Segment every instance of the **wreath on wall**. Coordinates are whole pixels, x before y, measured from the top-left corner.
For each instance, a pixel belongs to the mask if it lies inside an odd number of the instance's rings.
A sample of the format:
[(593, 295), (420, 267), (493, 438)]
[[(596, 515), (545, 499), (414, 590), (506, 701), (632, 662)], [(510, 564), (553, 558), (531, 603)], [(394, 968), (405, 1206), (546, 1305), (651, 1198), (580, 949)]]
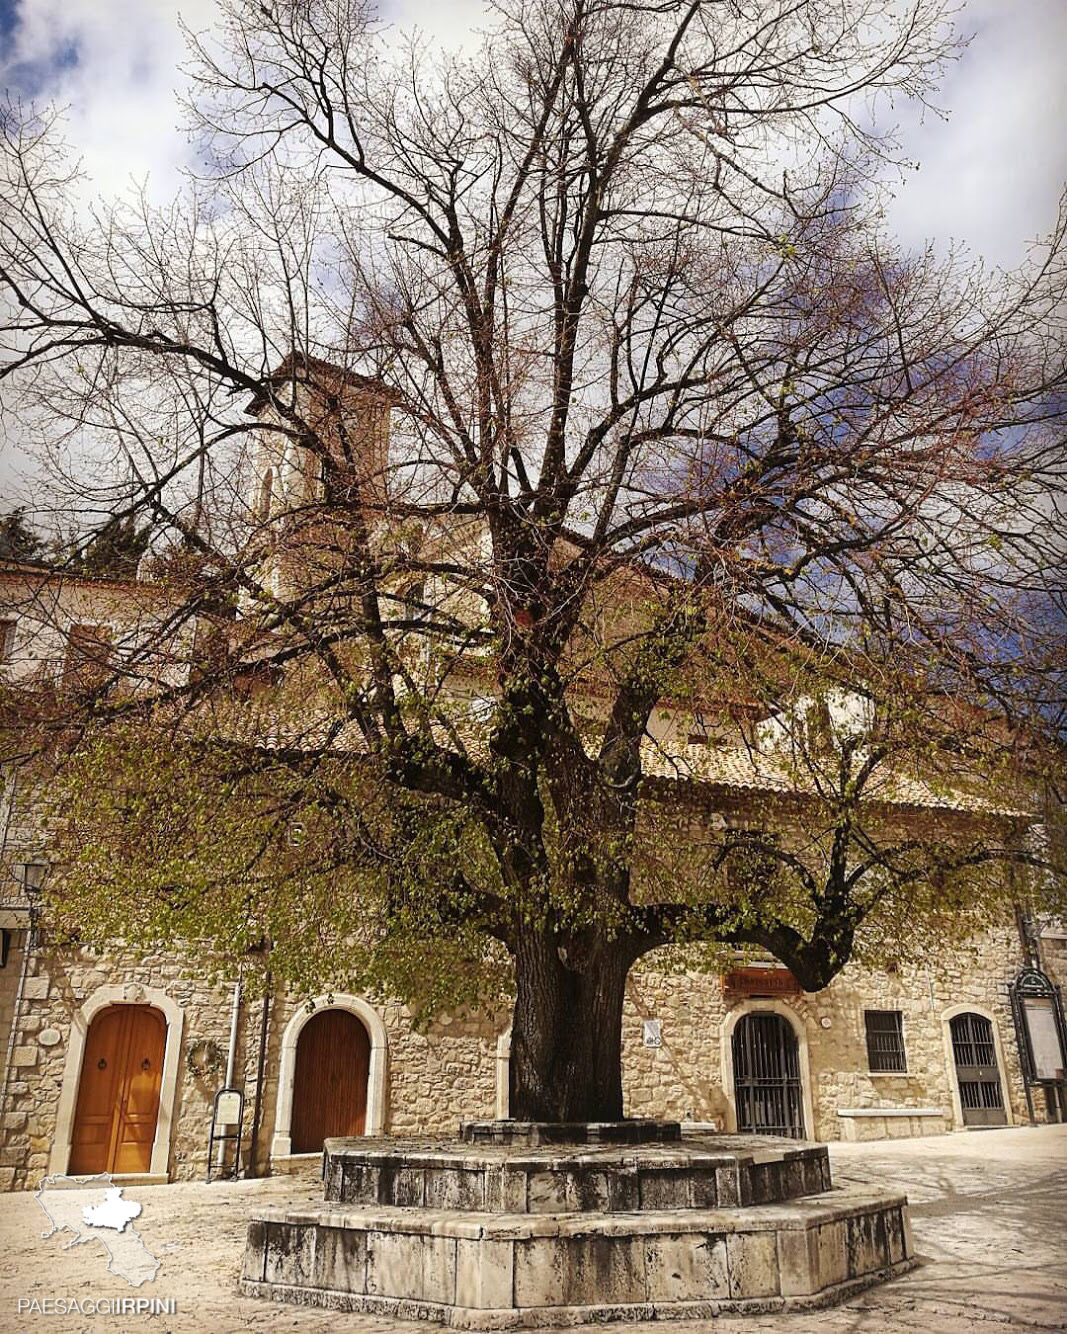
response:
[(204, 1078), (217, 1074), (224, 1068), (225, 1060), (222, 1050), (218, 1043), (210, 1039), (194, 1041), (189, 1047), (186, 1054), (186, 1069), (193, 1078)]

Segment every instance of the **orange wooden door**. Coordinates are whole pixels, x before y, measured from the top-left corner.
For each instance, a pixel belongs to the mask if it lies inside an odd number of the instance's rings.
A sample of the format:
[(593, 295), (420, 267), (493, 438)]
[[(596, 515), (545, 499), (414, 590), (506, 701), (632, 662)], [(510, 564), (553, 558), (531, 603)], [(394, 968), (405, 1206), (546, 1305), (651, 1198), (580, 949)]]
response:
[(166, 1026), (162, 1013), (147, 1006), (123, 1005), (110, 1007), (95, 1017), (87, 1037), (75, 1116), (69, 1172), (76, 1174), (103, 1172), (144, 1173), (149, 1171), (158, 1115)]
[(294, 1081), (291, 1129), (292, 1153), (321, 1152), (325, 1137), (363, 1135), (365, 1126), (370, 1048), (369, 1035), (359, 1019), (348, 1011), (331, 1009), (313, 1016), (304, 1026), (298, 1040)]

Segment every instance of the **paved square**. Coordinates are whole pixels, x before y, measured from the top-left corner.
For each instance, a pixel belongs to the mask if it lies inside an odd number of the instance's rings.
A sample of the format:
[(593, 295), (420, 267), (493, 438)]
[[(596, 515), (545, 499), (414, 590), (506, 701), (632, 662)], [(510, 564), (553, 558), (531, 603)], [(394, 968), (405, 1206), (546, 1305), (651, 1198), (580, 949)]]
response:
[[(912, 1330), (930, 1334), (973, 1334), (974, 1330), (1067, 1331), (1067, 1126), (1012, 1128), (906, 1140), (830, 1145), (834, 1180), (907, 1191), (921, 1266), (916, 1271), (829, 1311), (755, 1318), (723, 1318), (722, 1334), (879, 1334)], [(137, 1227), (147, 1247), (163, 1262), (156, 1281), (137, 1293), (177, 1301), (177, 1314), (165, 1316), (49, 1317), (17, 1314), (19, 1298), (128, 1298), (129, 1285), (105, 1273), (90, 1243), (62, 1253), (60, 1239), (42, 1237), (42, 1213), (31, 1193), (5, 1196), (0, 1211), (0, 1330), (198, 1332), (221, 1334), (247, 1330), (270, 1334), (430, 1334), (434, 1326), (269, 1304), (237, 1296), (234, 1289), (244, 1247), (246, 1220), (261, 1204), (319, 1200), (322, 1188), (317, 1180), (276, 1178), (264, 1181), (130, 1188), (144, 1207)], [(628, 1334), (698, 1334), (705, 1322), (617, 1325)]]

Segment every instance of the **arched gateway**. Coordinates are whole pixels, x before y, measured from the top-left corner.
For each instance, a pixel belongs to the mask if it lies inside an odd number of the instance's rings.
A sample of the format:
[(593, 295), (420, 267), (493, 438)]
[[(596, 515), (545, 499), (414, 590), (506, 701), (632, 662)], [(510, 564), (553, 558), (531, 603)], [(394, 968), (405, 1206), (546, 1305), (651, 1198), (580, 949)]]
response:
[(379, 1135), (384, 1132), (387, 1109), (387, 1034), (379, 1013), (359, 997), (334, 992), (315, 999), (292, 1016), (282, 1036), (274, 1137), (271, 1146), (272, 1159), (321, 1152), (325, 1138), (349, 1135)]
[(792, 1026), (778, 1013), (757, 1011), (745, 1014), (737, 1023), (732, 1035), (732, 1057), (738, 1131), (804, 1138), (803, 1092), (798, 1042)]

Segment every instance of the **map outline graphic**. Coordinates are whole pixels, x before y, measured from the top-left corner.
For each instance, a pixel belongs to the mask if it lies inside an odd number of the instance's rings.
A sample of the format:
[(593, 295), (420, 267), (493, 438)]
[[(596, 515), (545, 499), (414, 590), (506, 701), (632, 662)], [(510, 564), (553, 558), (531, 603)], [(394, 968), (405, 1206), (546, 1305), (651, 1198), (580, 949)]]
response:
[[(142, 1204), (123, 1197), (124, 1186), (115, 1186), (110, 1172), (102, 1172), (83, 1177), (57, 1173), (42, 1178), (34, 1196), (52, 1227), (40, 1235), (45, 1239), (67, 1231), (74, 1235), (60, 1247), (64, 1252), (77, 1245), (96, 1240), (102, 1245), (108, 1257), (107, 1272), (122, 1278), (132, 1287), (139, 1287), (146, 1282), (154, 1282), (162, 1262), (148, 1250), (132, 1221), (142, 1214)], [(73, 1196), (66, 1209), (59, 1208), (63, 1196)]]

